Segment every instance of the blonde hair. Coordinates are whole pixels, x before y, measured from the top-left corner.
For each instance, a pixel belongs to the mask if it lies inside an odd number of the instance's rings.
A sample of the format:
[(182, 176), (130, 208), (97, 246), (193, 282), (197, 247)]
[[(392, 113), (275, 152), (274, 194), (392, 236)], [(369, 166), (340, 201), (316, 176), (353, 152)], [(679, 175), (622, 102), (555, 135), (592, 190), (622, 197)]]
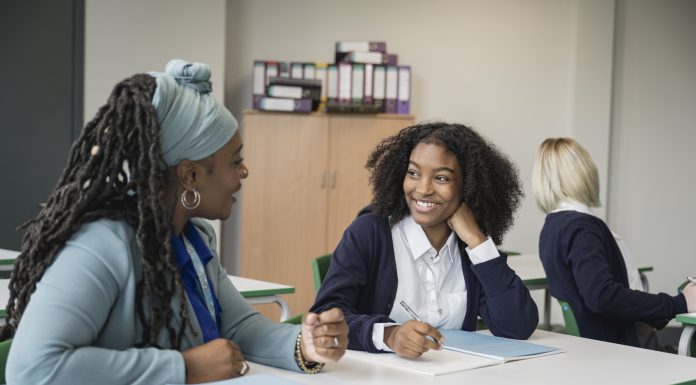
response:
[(549, 213), (558, 207), (561, 202), (570, 199), (577, 201), (591, 207), (600, 207), (599, 192), (599, 181), (597, 167), (588, 152), (581, 145), (571, 138), (548, 138), (540, 145), (532, 176), (532, 185), (535, 198), (538, 205), (545, 213)]

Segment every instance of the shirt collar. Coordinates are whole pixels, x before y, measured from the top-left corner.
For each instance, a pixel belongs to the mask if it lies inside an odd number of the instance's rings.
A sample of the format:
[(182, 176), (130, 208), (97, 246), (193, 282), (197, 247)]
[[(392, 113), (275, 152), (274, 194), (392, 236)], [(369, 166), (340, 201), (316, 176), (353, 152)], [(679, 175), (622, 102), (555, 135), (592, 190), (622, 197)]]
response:
[(438, 254), (437, 252), (430, 243), (422, 227), (416, 223), (412, 216), (408, 215), (401, 222), (401, 224), (411, 252), (412, 258), (416, 260), (423, 256), (430, 250), (432, 250), (433, 256), (437, 254), (441, 256), (444, 252), (449, 258), (451, 263), (454, 261), (452, 253), (453, 254), (456, 244), (456, 236), (453, 230), (448, 237), (446, 242)]
[[(553, 210), (552, 213), (563, 211), (574, 211), (579, 212), (593, 216), (599, 218), (588, 206), (582, 203), (572, 200), (568, 200), (560, 203), (557, 209)], [(617, 241), (623, 239), (619, 235), (610, 230), (612, 234)]]
[[(189, 220), (184, 227), (183, 234), (191, 244), (201, 260), (204, 266), (212, 259), (212, 253), (198, 231), (192, 223)], [(175, 254), (178, 265), (183, 267), (185, 264), (189, 263), (191, 257), (187, 250), (183, 241), (173, 233), (171, 236), (171, 241)]]
[(561, 211), (575, 211), (591, 215), (594, 215), (590, 208), (585, 204), (572, 200), (565, 200), (560, 202), (557, 208), (551, 212), (553, 213)]

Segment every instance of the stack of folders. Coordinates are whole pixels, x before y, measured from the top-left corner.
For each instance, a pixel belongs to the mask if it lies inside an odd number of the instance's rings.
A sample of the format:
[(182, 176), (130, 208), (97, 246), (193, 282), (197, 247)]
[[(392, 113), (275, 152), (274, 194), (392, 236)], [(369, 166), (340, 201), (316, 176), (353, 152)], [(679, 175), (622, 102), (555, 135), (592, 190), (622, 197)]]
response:
[(393, 354), (377, 354), (348, 350), (345, 358), (369, 362), (374, 365), (381, 365), (420, 374), (435, 376), (448, 373), (468, 370), (505, 363), (511, 361), (528, 359), (561, 353), (562, 349), (528, 342), (461, 330), (440, 330), (445, 339), (444, 350), (430, 350), (422, 356), (416, 359), (403, 358)]
[(318, 110), (322, 99), (323, 82), (321, 78), (326, 70), (326, 66), (319, 63), (294, 63), (256, 60), (254, 64), (253, 85), (253, 96), (252, 105), (254, 109), (269, 111), (309, 112)]
[(254, 64), (253, 85), (253, 108), (261, 110), (305, 112), (316, 111), (339, 112), (353, 112), (409, 114), (411, 94), (411, 67), (407, 65), (398, 65), (398, 55), (387, 53), (385, 42), (337, 42), (335, 48), (335, 62), (330, 64), (314, 62), (290, 62), (257, 60)]
[(407, 65), (399, 65), (397, 55), (387, 53), (386, 42), (337, 42), (335, 49), (335, 64), (329, 65), (328, 70), (327, 112), (382, 112), (400, 114), (410, 114), (411, 67)]

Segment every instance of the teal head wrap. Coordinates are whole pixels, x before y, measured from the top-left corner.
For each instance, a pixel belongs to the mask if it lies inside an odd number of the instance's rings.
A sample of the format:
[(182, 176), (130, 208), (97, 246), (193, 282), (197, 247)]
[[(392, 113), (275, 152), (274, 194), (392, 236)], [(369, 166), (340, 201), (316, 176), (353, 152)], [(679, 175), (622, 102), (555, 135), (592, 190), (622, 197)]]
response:
[(210, 95), (212, 89), (209, 66), (203, 63), (189, 63), (175, 58), (166, 65), (164, 73), (152, 72), (148, 74), (156, 78), (157, 87), (151, 102), (156, 109), (160, 130), (160, 146), (165, 164), (173, 167), (184, 160), (199, 160), (211, 155), (226, 144), (238, 130), (237, 121), (227, 109)]

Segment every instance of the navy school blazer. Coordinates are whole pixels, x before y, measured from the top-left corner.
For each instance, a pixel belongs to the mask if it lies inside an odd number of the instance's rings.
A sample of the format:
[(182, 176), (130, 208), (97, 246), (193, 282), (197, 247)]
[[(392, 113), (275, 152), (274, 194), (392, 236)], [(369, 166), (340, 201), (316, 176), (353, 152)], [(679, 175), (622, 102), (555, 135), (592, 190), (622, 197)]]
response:
[(673, 296), (663, 293), (653, 294), (629, 289), (625, 264), (618, 245), (607, 225), (600, 219), (588, 214), (572, 211), (562, 211), (548, 214), (540, 235), (539, 249), (540, 257), (545, 270), (551, 295), (568, 303), (572, 309), (582, 337), (632, 346), (639, 346), (635, 322), (641, 321), (657, 328), (663, 328), (676, 314), (688, 312), (684, 294)]
[[(349, 325), (349, 349), (379, 353), (372, 342), (373, 323), (395, 322), (388, 317), (394, 303), (398, 282), (390, 225), (386, 219), (381, 218), (375, 213), (368, 213), (360, 216), (348, 227), (332, 256), (330, 267), (311, 311), (320, 312), (335, 307), (342, 309)], [(526, 287), (506, 262), (508, 256), (503, 253), (497, 258), (474, 266), (465, 250), (465, 245), (460, 241), (462, 268), (467, 290), (467, 302), (466, 313), (461, 329), (471, 331), (476, 330), (477, 316), (481, 316), (494, 335), (518, 339), (526, 339), (532, 334), (538, 323), (538, 310)]]

